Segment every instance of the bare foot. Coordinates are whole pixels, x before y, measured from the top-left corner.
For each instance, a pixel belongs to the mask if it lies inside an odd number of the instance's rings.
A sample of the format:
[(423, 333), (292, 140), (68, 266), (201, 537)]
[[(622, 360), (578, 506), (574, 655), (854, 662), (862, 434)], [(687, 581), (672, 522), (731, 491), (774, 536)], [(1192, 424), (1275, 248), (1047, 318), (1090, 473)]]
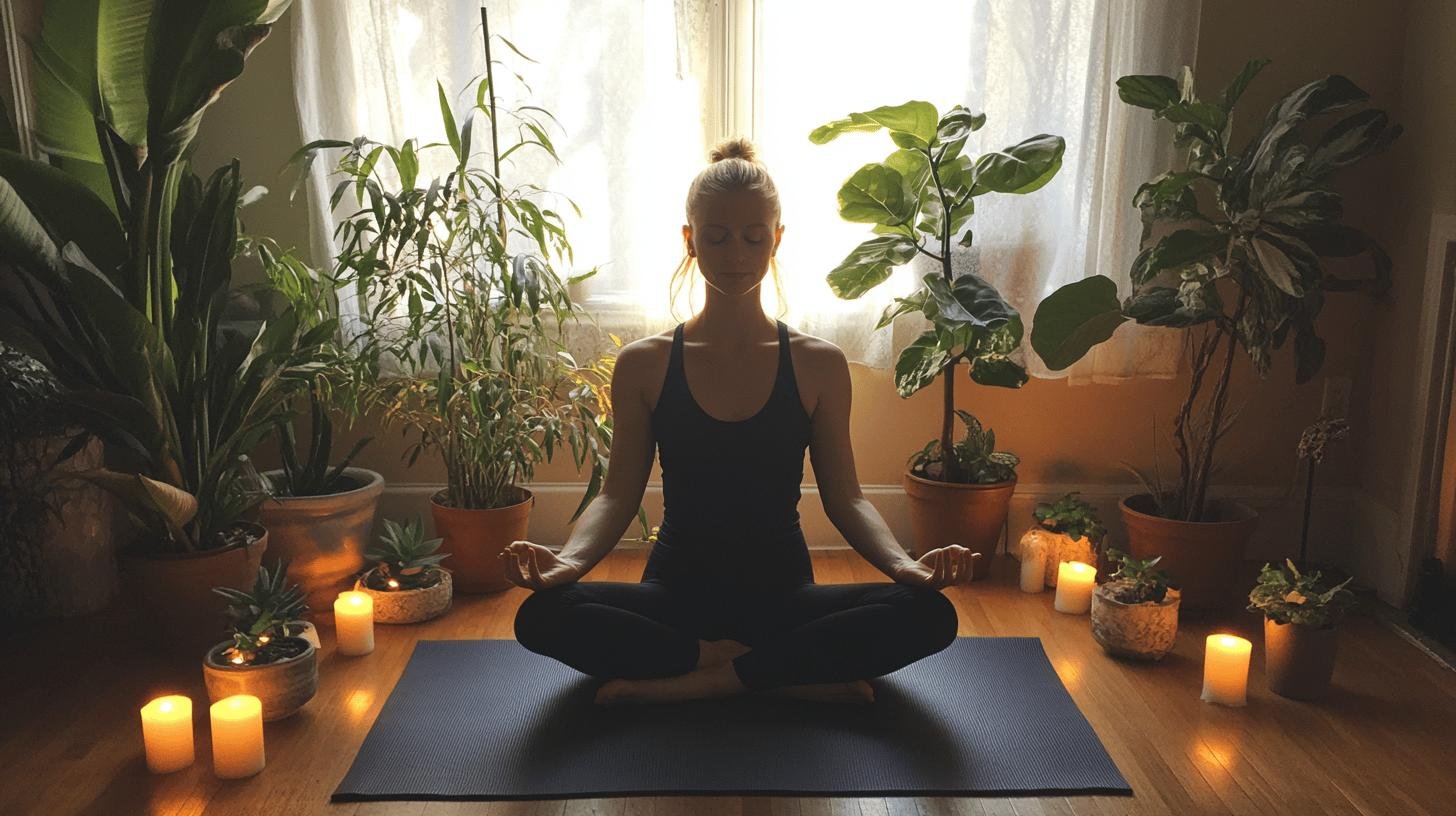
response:
[(781, 697), (827, 702), (854, 703), (872, 703), (874, 699), (874, 689), (865, 679), (845, 682), (789, 685), (768, 689), (758, 693)]
[(702, 668), (727, 662), (751, 650), (751, 647), (736, 641), (729, 639), (710, 641), (699, 639), (699, 659), (695, 668)]
[(598, 688), (594, 702), (608, 704), (626, 702), (676, 701), (733, 695), (746, 691), (731, 664), (726, 662), (694, 670), (676, 677), (639, 679), (612, 679), (605, 682)]

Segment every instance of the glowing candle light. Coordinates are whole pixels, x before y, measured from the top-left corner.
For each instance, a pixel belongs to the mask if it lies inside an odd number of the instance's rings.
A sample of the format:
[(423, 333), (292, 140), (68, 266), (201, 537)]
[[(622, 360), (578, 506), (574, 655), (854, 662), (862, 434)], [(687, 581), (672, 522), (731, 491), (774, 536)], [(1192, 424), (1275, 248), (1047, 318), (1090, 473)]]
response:
[(1089, 613), (1092, 595), (1095, 588), (1096, 569), (1090, 565), (1075, 561), (1069, 561), (1058, 564), (1058, 580), (1054, 602), (1054, 609), (1059, 612), (1078, 615)]
[(1244, 706), (1246, 702), (1247, 681), (1252, 644), (1249, 640), (1229, 634), (1211, 634), (1206, 640), (1203, 689), (1201, 699), (1205, 701), (1230, 706)]
[(357, 591), (341, 592), (334, 603), (334, 607), (338, 649), (341, 654), (352, 655), (361, 655), (371, 653), (374, 647), (373, 614), (373, 599), (365, 593)]
[(234, 779), (250, 776), (262, 770), (265, 764), (261, 700), (253, 695), (239, 694), (221, 699), (210, 706), (211, 733), (214, 771), (219, 778)]
[(145, 755), (148, 768), (154, 774), (169, 773), (191, 765), (194, 760), (193, 711), (191, 698), (180, 695), (168, 695), (153, 699), (140, 709)]

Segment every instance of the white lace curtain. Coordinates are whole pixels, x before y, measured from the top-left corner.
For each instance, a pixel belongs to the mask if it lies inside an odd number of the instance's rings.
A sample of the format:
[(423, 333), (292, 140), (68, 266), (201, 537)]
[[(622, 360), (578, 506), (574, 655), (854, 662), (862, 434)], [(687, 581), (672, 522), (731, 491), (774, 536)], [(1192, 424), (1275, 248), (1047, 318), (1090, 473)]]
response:
[[(929, 267), (912, 266), (857, 300), (839, 300), (829, 291), (824, 275), (871, 232), (837, 216), (836, 190), (860, 164), (881, 159), (894, 148), (884, 133), (851, 134), (819, 147), (806, 138), (815, 126), (858, 110), (923, 98), (943, 110), (958, 102), (989, 117), (966, 151), (997, 149), (1041, 132), (1062, 135), (1068, 143), (1063, 167), (1051, 184), (1028, 196), (984, 196), (972, 221), (977, 249), (955, 257), (956, 268), (975, 271), (996, 283), (1030, 323), (1037, 301), (1061, 285), (1100, 272), (1126, 289), (1139, 228), (1131, 198), (1138, 185), (1171, 165), (1170, 137), (1144, 112), (1118, 101), (1114, 80), (1126, 73), (1171, 73), (1194, 60), (1199, 0), (853, 0), (826, 4), (780, 0), (533, 0), (490, 4), (491, 33), (505, 36), (535, 63), (494, 44), (500, 105), (539, 104), (561, 123), (552, 133), (562, 163), (516, 153), (504, 174), (570, 196), (583, 210), (580, 220), (566, 213), (579, 271), (600, 267), (578, 294), (601, 328), (630, 340), (674, 325), (667, 282), (681, 259), (686, 186), (707, 161), (707, 147), (726, 135), (749, 135), (779, 188), (786, 230), (779, 253), (786, 322), (838, 344), (852, 361), (883, 370), (928, 324), (918, 315), (906, 315), (878, 333), (872, 327), (891, 298), (911, 292)], [(443, 141), (435, 90), (438, 79), (462, 106), (485, 65), (478, 5), (454, 0), (311, 0), (297, 5), (293, 41), (297, 100), (304, 140), (365, 135), (384, 142)], [(1047, 372), (1027, 347), (1026, 361), (1032, 374), (1090, 382), (1175, 374), (1178, 352), (1175, 332), (1128, 325), (1068, 372)], [(326, 160), (316, 163), (308, 183), (316, 261), (334, 256)], [(578, 356), (610, 348), (601, 333), (580, 331), (571, 343)], [(683, 318), (702, 305), (702, 279), (695, 275), (694, 292), (675, 306)], [(723, 117), (720, 100), (736, 96), (751, 115)], [(781, 313), (774, 285), (766, 278), (763, 295), (768, 313)], [(724, 47), (723, 27), (738, 35), (737, 47)]]

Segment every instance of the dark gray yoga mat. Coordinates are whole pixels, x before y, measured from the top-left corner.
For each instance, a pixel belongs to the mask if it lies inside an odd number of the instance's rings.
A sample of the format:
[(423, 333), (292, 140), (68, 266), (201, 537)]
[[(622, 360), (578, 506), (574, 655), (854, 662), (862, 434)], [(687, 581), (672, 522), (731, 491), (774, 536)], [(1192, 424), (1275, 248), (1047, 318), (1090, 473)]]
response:
[(421, 640), (331, 801), (556, 799), (646, 795), (795, 795), (884, 796), (1131, 794), (1130, 788), (1051, 667), (1039, 639), (961, 637), (943, 651), (871, 681), (877, 690), (874, 704), (860, 705), (788, 700), (751, 694), (708, 700), (599, 706), (592, 701), (599, 681), (509, 640)]

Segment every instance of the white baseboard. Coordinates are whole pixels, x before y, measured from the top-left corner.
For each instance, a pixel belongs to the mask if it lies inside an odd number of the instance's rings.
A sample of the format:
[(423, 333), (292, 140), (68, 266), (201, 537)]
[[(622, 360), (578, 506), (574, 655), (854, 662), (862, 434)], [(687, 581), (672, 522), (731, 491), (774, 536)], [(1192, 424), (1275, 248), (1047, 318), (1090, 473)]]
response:
[[(1404, 607), (1403, 562), (1396, 556), (1397, 516), (1356, 487), (1336, 486), (1317, 489), (1311, 519), (1310, 558), (1341, 565), (1395, 607)], [(1298, 554), (1303, 495), (1290, 488), (1265, 486), (1229, 486), (1213, 490), (1215, 496), (1240, 499), (1260, 513), (1260, 522), (1245, 556), (1275, 562)], [(1141, 491), (1136, 484), (1040, 484), (1018, 483), (1010, 506), (1008, 551), (1015, 552), (1020, 534), (1033, 524), (1032, 512), (1037, 503), (1053, 500), (1073, 490), (1098, 508), (1114, 543), (1127, 541), (1117, 505), (1123, 496)], [(569, 521), (584, 492), (580, 482), (536, 482), (530, 486), (537, 499), (530, 517), (528, 538), (554, 550), (564, 546), (571, 532)], [(824, 513), (816, 488), (806, 483), (801, 490), (801, 525), (810, 549), (837, 549), (848, 545)], [(443, 486), (430, 483), (398, 483), (387, 485), (380, 503), (380, 513), (396, 518), (420, 513), (430, 526), (429, 498)], [(913, 540), (906, 497), (901, 485), (862, 485), (862, 490), (903, 545)], [(654, 524), (660, 518), (662, 507), (661, 483), (649, 483), (642, 502)], [(633, 537), (639, 535), (635, 519), (623, 535)], [(642, 546), (626, 540), (619, 546), (630, 548)]]

